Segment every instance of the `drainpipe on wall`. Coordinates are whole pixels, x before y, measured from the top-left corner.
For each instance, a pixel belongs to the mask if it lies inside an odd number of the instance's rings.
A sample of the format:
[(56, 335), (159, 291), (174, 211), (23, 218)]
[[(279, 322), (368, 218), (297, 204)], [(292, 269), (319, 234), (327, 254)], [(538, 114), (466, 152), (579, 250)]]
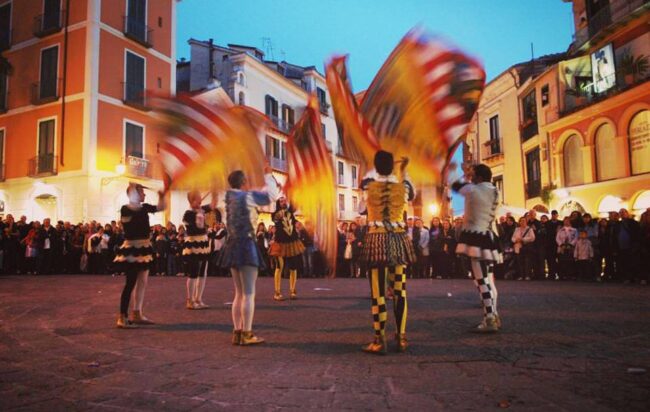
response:
[(70, 0), (66, 0), (64, 23), (64, 49), (63, 64), (62, 93), (61, 116), (61, 134), (60, 157), (60, 166), (65, 166), (64, 160), (65, 126), (65, 118), (66, 102), (65, 102), (67, 87), (66, 89), (67, 77), (68, 47), (68, 41), (69, 33), (68, 29), (69, 18)]

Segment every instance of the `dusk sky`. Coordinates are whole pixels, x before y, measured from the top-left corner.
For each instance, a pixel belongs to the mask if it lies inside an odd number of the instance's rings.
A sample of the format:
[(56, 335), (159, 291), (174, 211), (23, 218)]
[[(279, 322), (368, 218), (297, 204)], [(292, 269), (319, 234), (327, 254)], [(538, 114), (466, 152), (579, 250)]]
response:
[[(357, 91), (367, 88), (380, 66), (406, 32), (418, 24), (433, 33), (442, 35), (484, 63), (489, 81), (514, 63), (530, 60), (532, 42), (535, 56), (565, 51), (570, 44), (573, 31), (571, 5), (560, 0), (332, 0), (310, 1), (285, 0), (183, 0), (178, 6), (177, 58), (189, 57), (188, 38), (206, 40), (211, 37), (219, 46), (231, 43), (255, 46), (267, 53), (266, 59), (283, 60), (305, 66), (314, 65), (323, 74), (323, 62), (335, 53), (347, 53), (353, 88)], [(454, 198), (455, 210), (463, 207)], [(270, 39), (272, 50), (268, 48), (264, 38)]]

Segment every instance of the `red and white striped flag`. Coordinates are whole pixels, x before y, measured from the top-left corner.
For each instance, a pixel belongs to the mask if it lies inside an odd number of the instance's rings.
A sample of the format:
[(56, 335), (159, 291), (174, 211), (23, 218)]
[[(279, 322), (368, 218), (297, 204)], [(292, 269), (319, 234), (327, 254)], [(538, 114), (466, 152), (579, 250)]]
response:
[(313, 94), (309, 99), (303, 114), (291, 133), (288, 140), (288, 153), (289, 165), (286, 192), (292, 204), (296, 206), (305, 217), (305, 225), (308, 230), (312, 229), (316, 244), (325, 256), (332, 277), (335, 273), (337, 246), (336, 188), (331, 155), (327, 149), (325, 139), (322, 133), (318, 100)]
[(231, 171), (239, 169), (243, 171), (253, 186), (263, 185), (263, 167), (265, 158), (259, 138), (266, 119), (260, 114), (244, 107), (209, 102), (203, 98), (182, 94), (173, 99), (153, 98), (154, 109), (166, 136), (161, 143), (159, 158), (166, 176), (165, 187), (182, 190), (201, 189), (225, 189), (227, 185), (227, 176)]

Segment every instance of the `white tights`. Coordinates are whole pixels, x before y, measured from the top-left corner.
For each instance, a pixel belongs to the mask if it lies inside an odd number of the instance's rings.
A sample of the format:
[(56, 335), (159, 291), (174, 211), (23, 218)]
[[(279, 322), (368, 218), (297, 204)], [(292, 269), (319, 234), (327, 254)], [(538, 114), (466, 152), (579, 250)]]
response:
[(143, 308), (144, 298), (147, 285), (148, 281), (149, 270), (143, 270), (138, 273), (137, 281), (134, 290), (134, 310), (142, 312)]
[(235, 289), (235, 295), (232, 306), (232, 317), (235, 330), (252, 331), (253, 318), (255, 307), (255, 286), (258, 274), (258, 268), (254, 266), (242, 266), (238, 268), (231, 268), (231, 272)]

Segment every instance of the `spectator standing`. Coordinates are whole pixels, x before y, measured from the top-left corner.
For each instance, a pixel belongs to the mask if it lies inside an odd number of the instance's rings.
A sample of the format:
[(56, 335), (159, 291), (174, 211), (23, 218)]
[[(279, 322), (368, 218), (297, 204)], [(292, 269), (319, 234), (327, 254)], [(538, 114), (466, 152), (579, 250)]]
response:
[(577, 230), (572, 225), (571, 217), (565, 217), (563, 220), (563, 226), (558, 231), (556, 237), (556, 242), (558, 249), (559, 271), (559, 278), (566, 280), (575, 276), (574, 257), (574, 250), (577, 240)]
[(623, 279), (625, 283), (629, 283), (633, 281), (637, 278), (639, 269), (640, 237), (641, 233), (639, 223), (634, 220), (626, 209), (620, 209), (619, 214), (621, 219), (618, 228), (616, 241), (617, 261), (616, 265), (621, 279)]
[(574, 257), (576, 261), (578, 279), (585, 281), (594, 279), (593, 274), (593, 264), (592, 260), (594, 256), (593, 248), (590, 240), (589, 239), (587, 231), (583, 229), (579, 232), (579, 236), (574, 251)]
[(529, 221), (525, 216), (519, 219), (519, 225), (514, 231), (512, 238), (513, 246), (518, 268), (518, 280), (524, 279), (528, 281), (534, 273), (534, 260), (536, 256), (532, 250), (535, 246), (535, 231), (533, 227), (529, 225)]
[(545, 228), (539, 219), (537, 219), (537, 211), (533, 209), (528, 212), (528, 226), (532, 228), (534, 232), (535, 239), (532, 245), (526, 249), (528, 254), (529, 252), (533, 272), (532, 279), (541, 280), (546, 277), (545, 270), (545, 254), (547, 235)]
[(562, 223), (558, 219), (558, 214), (557, 210), (552, 210), (550, 220), (542, 224), (546, 227), (545, 262), (548, 269), (548, 279), (557, 279), (558, 275), (558, 257), (556, 239), (558, 230), (562, 227)]
[(315, 249), (314, 244), (313, 233), (304, 225), (301, 223), (297, 226), (299, 233), (299, 238), (302, 242), (305, 247), (302, 258), (303, 258), (303, 276), (312, 277), (314, 273), (313, 260), (314, 253)]
[(257, 246), (261, 254), (262, 260), (264, 261), (265, 265), (264, 269), (260, 271), (260, 275), (265, 276), (270, 275), (269, 268), (271, 267), (269, 259), (268, 251), (270, 240), (266, 227), (264, 222), (260, 222), (257, 227), (256, 232), (256, 238)]
[(650, 261), (650, 206), (646, 211), (642, 213), (639, 224), (641, 253), (640, 252), (641, 261), (645, 263), (641, 265), (639, 273), (640, 277), (640, 284), (646, 285), (650, 279), (650, 264), (646, 263)]
[(424, 228), (422, 220), (417, 218), (414, 225), (415, 225), (413, 237), (414, 247), (416, 254), (417, 260), (414, 273), (414, 277), (419, 278), (428, 278), (430, 270), (429, 259), (429, 233), (428, 229)]
[(38, 274), (39, 267), (38, 266), (38, 257), (43, 245), (42, 238), (41, 226), (39, 221), (33, 221), (30, 228), (21, 242), (24, 246), (25, 249), (24, 264), (25, 273), (34, 275)]
[(167, 265), (169, 244), (165, 233), (165, 229), (161, 229), (155, 236), (155, 239), (153, 243), (154, 247), (155, 260), (155, 276), (164, 276), (167, 271)]
[(444, 258), (444, 242), (442, 238), (442, 225), (439, 217), (433, 217), (430, 223), (429, 234), (429, 252), (431, 272), (431, 276), (439, 279), (443, 277), (442, 265), (443, 267), (442, 261)]

